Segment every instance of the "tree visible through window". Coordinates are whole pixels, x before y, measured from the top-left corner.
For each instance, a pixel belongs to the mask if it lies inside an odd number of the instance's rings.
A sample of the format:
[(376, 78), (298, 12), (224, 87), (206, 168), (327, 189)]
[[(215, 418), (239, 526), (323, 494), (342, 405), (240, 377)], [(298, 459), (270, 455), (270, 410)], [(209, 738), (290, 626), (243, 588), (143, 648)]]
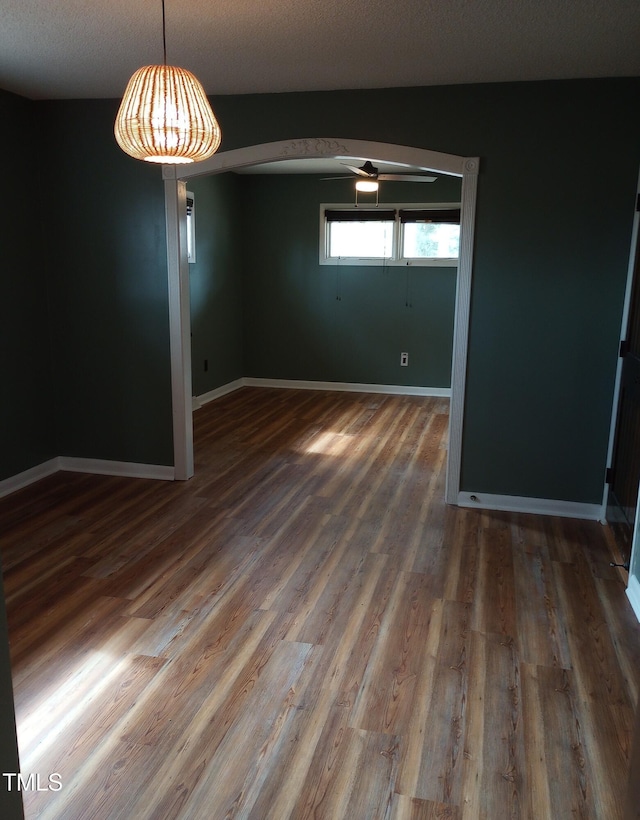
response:
[(459, 254), (459, 234), (460, 228), (459, 224), (441, 223), (405, 223), (403, 227), (403, 247), (402, 256), (408, 258), (424, 258), (428, 259), (447, 258), (457, 258)]

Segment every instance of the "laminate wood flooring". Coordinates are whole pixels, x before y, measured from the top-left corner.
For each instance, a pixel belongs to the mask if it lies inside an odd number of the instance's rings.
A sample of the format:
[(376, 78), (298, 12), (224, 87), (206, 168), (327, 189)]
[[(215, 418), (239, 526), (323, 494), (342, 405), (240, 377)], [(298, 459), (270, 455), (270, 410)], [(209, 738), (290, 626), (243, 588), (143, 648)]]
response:
[(26, 817), (53, 820), (188, 820), (319, 818), (361, 820), (622, 818), (631, 736), (640, 679), (640, 632), (611, 559), (607, 528), (591, 522), (452, 508), (443, 504), (449, 404), (442, 399), (254, 388), (243, 388), (195, 411), (196, 477), (185, 483), (59, 473), (0, 502), (0, 525), (22, 773), (60, 774), (61, 790), (24, 792)]

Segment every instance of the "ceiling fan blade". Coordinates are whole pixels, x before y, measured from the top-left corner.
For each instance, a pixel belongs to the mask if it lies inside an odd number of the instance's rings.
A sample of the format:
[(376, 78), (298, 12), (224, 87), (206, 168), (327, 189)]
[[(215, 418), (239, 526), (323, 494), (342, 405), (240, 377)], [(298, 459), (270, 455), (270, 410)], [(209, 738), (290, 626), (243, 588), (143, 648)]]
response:
[(377, 179), (381, 181), (394, 181), (417, 182), (433, 182), (437, 180), (438, 177), (407, 174), (379, 174)]
[(356, 174), (363, 177), (377, 179), (378, 177), (378, 169), (368, 160), (360, 167), (353, 166), (346, 163), (340, 163), (342, 164)]
[(352, 179), (352, 177), (345, 175), (340, 175), (342, 176), (328, 177), (321, 178), (320, 177), (321, 181), (337, 180), (343, 179), (341, 180), (347, 180)]

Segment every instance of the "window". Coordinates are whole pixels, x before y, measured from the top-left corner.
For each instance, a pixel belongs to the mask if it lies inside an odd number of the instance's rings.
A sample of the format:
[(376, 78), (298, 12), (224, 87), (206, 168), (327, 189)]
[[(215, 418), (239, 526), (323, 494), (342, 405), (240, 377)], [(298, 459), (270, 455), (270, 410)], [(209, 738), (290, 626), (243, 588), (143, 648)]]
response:
[(320, 264), (335, 264), (341, 261), (354, 265), (388, 265), (457, 266), (459, 250), (460, 208), (458, 204), (414, 204), (386, 206), (373, 208), (364, 206), (322, 205), (320, 211)]
[(393, 255), (393, 245), (396, 210), (339, 210), (327, 209), (324, 214), (327, 227), (327, 254), (329, 258), (391, 259)]
[(187, 230), (187, 259), (189, 263), (196, 263), (195, 224), (195, 200), (193, 192), (186, 191), (186, 198)]

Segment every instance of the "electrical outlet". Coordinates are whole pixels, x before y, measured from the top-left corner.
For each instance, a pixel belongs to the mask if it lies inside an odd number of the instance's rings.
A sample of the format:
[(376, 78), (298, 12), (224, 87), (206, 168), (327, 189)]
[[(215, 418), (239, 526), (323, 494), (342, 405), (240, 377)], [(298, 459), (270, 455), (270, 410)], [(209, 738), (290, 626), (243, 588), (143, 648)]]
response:
[(408, 352), (402, 352), (400, 356), (400, 365), (403, 366), (408, 366)]

